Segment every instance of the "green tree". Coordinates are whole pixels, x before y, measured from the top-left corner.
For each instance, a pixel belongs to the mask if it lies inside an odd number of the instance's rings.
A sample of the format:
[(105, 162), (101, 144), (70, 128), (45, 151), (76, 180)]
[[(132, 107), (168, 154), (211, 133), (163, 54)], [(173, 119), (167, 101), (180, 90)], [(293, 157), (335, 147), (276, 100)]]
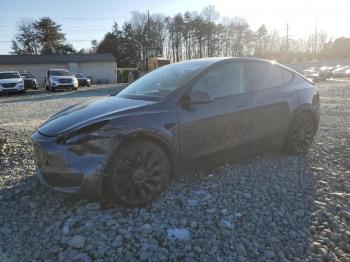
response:
[(124, 24), (121, 30), (116, 22), (113, 26), (112, 31), (107, 33), (97, 47), (96, 52), (99, 53), (112, 53), (117, 60), (118, 67), (136, 67), (137, 60), (138, 48), (137, 41), (132, 28), (131, 24), (127, 23)]
[(34, 22), (30, 21), (21, 21), (17, 28), (18, 32), (15, 37), (15, 40), (12, 41), (12, 54), (38, 55), (39, 54), (63, 54), (76, 53), (76, 51), (71, 44), (66, 43), (65, 33), (62, 33), (61, 25), (58, 24), (49, 17), (44, 17)]
[(61, 25), (58, 24), (49, 17), (44, 17), (39, 20), (34, 22), (34, 27), (37, 32), (37, 38), (41, 45), (41, 54), (61, 54), (74, 53), (76, 52), (72, 46), (72, 45), (64, 43), (66, 42), (65, 34), (62, 32)]

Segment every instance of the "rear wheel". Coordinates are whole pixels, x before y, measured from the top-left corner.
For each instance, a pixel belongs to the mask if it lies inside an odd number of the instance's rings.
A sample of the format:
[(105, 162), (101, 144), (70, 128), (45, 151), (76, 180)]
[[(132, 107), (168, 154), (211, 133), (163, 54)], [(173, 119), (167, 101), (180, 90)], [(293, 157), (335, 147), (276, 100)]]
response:
[(169, 161), (167, 156), (161, 148), (154, 144), (146, 141), (136, 141), (127, 144), (118, 150), (110, 169), (107, 178), (107, 189), (111, 196), (129, 206), (141, 206), (146, 204), (158, 196), (162, 191), (166, 185), (169, 179), (170, 169)]
[(307, 152), (311, 146), (317, 129), (315, 121), (311, 113), (305, 112), (301, 112), (296, 116), (289, 129), (286, 144), (286, 148), (288, 153), (295, 154), (302, 154)]

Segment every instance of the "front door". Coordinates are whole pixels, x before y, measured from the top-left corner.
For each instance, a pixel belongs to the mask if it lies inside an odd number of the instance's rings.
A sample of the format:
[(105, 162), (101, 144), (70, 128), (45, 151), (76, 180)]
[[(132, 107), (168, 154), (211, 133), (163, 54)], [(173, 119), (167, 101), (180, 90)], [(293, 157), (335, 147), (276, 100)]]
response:
[(201, 104), (193, 104), (185, 108), (180, 105), (178, 109), (179, 115), (179, 122), (180, 142), (182, 155), (185, 162), (196, 159), (234, 147), (245, 141), (245, 137), (249, 134), (250, 109), (250, 96), (246, 93), (245, 76), (245, 68), (244, 63), (238, 62), (231, 62), (226, 64), (217, 66), (196, 81), (192, 87), (188, 92), (202, 91), (208, 93), (212, 99), (212, 102)]

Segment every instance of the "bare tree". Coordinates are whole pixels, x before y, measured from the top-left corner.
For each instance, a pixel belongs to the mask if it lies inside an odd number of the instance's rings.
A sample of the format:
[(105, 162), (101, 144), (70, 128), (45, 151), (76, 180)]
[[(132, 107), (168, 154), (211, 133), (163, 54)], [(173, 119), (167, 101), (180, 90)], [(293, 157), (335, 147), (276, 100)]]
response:
[(24, 19), (19, 22), (19, 23), (17, 27), (18, 32), (13, 43), (12, 50), (13, 48), (13, 53), (18, 54), (38, 55), (39, 53), (39, 47), (40, 45), (38, 33), (35, 27), (34, 28), (34, 23), (32, 20)]

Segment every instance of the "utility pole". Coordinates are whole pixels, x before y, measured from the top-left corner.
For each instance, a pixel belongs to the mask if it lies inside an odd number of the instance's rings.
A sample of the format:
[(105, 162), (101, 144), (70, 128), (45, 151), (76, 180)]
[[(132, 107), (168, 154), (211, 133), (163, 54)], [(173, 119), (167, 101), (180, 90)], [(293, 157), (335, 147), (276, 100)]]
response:
[(315, 25), (315, 29), (314, 44), (314, 53), (316, 56), (317, 51), (318, 37), (318, 25), (317, 16), (316, 18)]
[(148, 73), (148, 53), (150, 46), (150, 19), (149, 10), (147, 10), (147, 31), (146, 48), (146, 69)]
[(286, 28), (286, 48), (288, 54), (289, 52), (289, 23), (287, 23)]

